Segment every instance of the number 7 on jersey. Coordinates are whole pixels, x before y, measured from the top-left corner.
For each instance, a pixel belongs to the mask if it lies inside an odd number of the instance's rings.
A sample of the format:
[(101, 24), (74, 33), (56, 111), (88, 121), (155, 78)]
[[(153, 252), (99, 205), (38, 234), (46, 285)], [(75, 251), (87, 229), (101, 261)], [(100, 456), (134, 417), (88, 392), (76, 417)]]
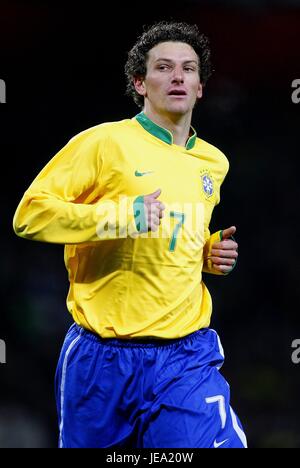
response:
[(185, 217), (184, 213), (177, 212), (173, 211), (170, 211), (170, 217), (172, 217), (177, 218), (179, 222), (175, 225), (172, 235), (169, 245), (169, 250), (172, 252), (174, 252), (176, 245), (177, 237), (179, 230), (183, 224), (184, 222)]

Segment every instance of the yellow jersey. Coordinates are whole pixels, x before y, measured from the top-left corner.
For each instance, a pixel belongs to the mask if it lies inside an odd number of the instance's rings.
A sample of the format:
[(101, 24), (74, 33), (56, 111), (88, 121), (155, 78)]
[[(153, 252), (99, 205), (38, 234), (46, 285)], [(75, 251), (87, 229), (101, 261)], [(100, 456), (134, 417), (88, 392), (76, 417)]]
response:
[[(17, 235), (29, 239), (65, 245), (65, 262), (70, 284), (67, 300), (67, 306), (76, 323), (102, 337), (132, 338), (141, 337), (179, 338), (209, 325), (212, 311), (211, 297), (202, 279), (202, 270), (218, 274), (203, 258), (208, 256), (213, 240), (219, 239), (220, 231), (210, 237), (209, 226), (213, 209), (220, 199), (220, 187), (229, 168), (228, 160), (221, 151), (198, 137), (193, 128), (185, 147), (174, 144), (171, 132), (157, 125), (142, 112), (133, 118), (97, 125), (74, 136), (50, 161), (37, 176), (25, 193), (15, 213), (13, 226)], [(166, 207), (158, 232), (148, 232), (143, 211), (143, 196), (151, 193), (161, 188), (159, 199)]]

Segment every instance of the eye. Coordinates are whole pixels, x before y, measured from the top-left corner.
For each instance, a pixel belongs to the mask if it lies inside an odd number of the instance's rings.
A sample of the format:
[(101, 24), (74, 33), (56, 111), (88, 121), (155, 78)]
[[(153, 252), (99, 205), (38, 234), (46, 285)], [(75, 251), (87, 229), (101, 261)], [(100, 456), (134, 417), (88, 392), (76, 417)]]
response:
[(159, 64), (158, 69), (163, 71), (164, 70), (168, 69), (169, 68), (168, 65), (164, 65), (166, 64), (162, 65), (164, 64), (160, 65)]
[(185, 71), (192, 71), (192, 72), (196, 70), (192, 67), (185, 67), (185, 69), (184, 67)]

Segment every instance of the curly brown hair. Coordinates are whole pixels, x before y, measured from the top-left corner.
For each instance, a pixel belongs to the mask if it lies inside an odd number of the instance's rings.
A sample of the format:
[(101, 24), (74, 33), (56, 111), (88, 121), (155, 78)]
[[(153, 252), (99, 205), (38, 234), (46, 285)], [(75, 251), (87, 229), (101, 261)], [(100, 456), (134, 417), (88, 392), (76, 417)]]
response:
[(125, 65), (126, 85), (126, 95), (132, 96), (136, 104), (142, 108), (144, 104), (144, 97), (138, 94), (134, 86), (133, 77), (146, 77), (146, 65), (149, 50), (159, 43), (169, 41), (175, 41), (187, 43), (192, 47), (198, 56), (200, 64), (199, 71), (200, 78), (202, 85), (205, 85), (212, 73), (211, 55), (209, 41), (207, 37), (199, 32), (197, 25), (193, 25), (183, 22), (173, 22), (161, 21), (154, 24), (146, 29), (128, 53), (127, 61)]

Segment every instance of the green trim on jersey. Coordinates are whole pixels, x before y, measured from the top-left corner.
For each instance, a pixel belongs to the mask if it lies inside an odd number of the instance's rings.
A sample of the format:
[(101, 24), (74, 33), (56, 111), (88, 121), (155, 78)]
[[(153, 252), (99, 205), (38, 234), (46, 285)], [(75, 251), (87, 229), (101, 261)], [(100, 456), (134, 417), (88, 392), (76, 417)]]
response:
[[(144, 112), (140, 112), (135, 118), (141, 124), (144, 129), (154, 136), (158, 138), (168, 144), (173, 145), (173, 137), (172, 133), (168, 130), (160, 126), (155, 123), (144, 114)], [(192, 149), (195, 144), (197, 135), (195, 129), (191, 127), (193, 134), (189, 138), (185, 146), (187, 150)]]

